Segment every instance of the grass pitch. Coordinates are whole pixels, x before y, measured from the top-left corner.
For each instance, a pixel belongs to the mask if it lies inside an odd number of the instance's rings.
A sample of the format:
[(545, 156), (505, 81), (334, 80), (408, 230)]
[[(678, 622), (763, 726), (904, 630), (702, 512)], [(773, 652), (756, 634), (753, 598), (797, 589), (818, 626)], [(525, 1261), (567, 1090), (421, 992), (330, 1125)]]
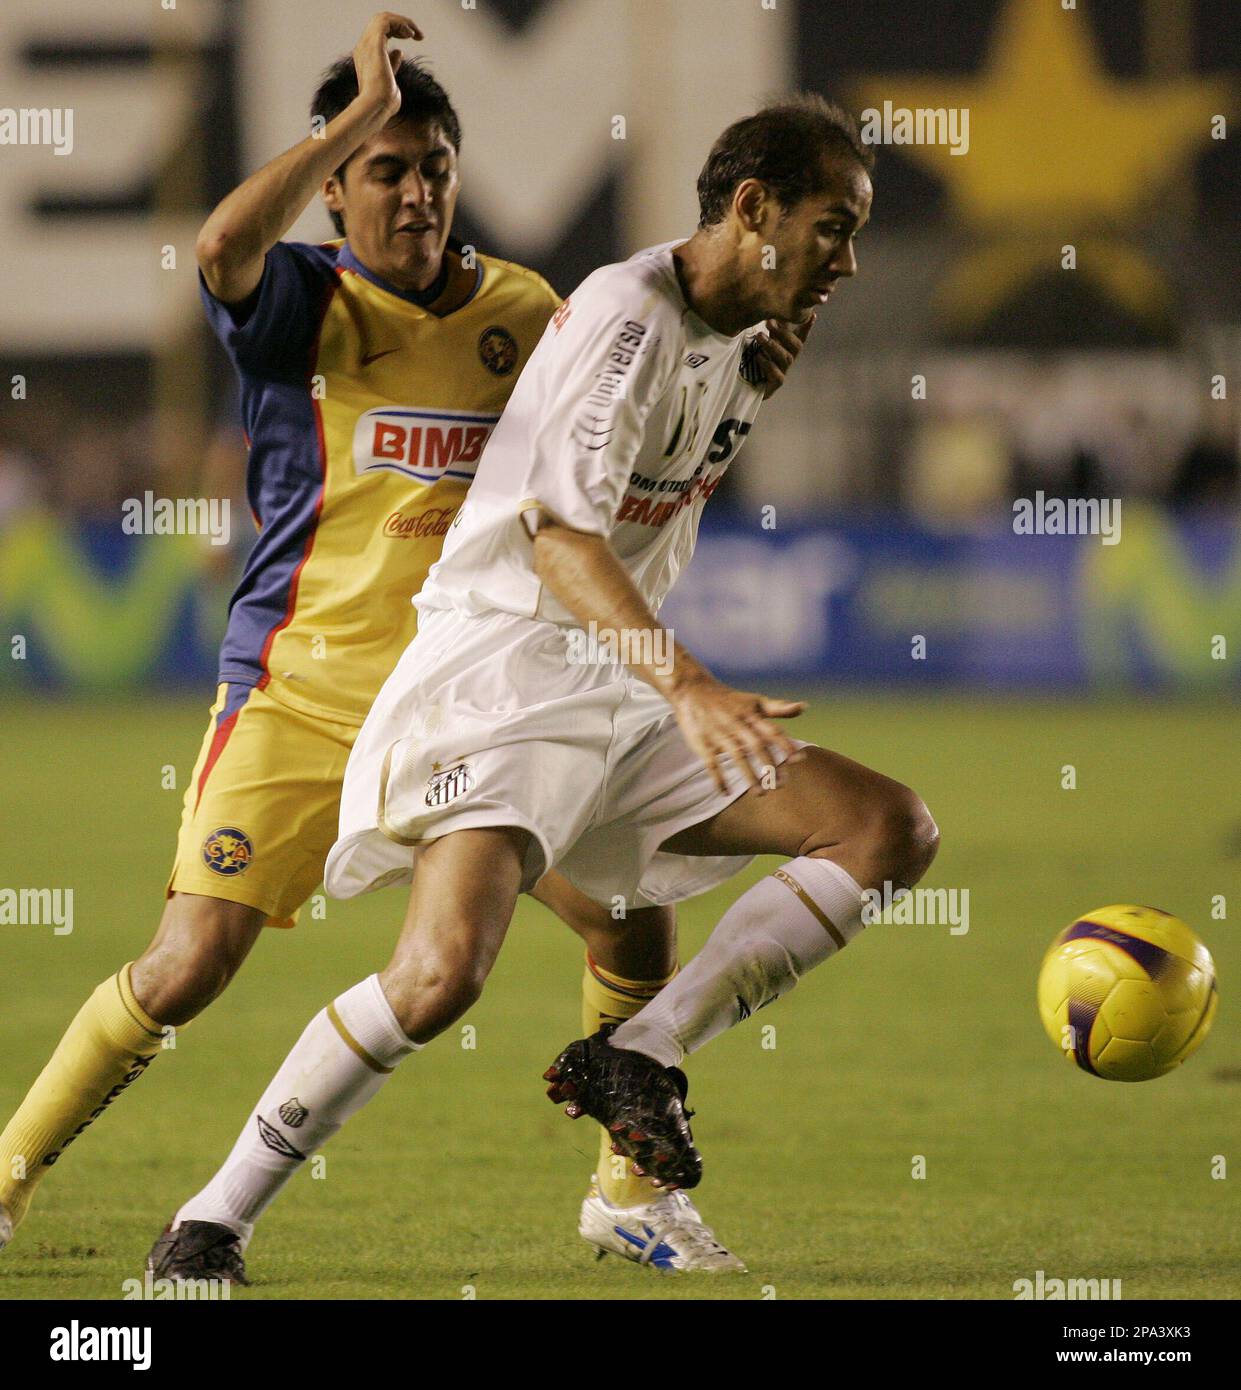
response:
[[(779, 1004), (712, 1044), (689, 1065), (707, 1178), (695, 1196), (720, 1237), (749, 1262), (749, 1276), (665, 1278), (614, 1259), (596, 1264), (576, 1233), (576, 1211), (595, 1157), (595, 1131), (567, 1120), (543, 1098), (539, 1073), (578, 1029), (579, 943), (538, 905), (523, 903), (484, 999), (468, 1017), (477, 1045), (467, 1049), (457, 1028), (405, 1064), (382, 1093), (326, 1149), (323, 1177), (302, 1170), (263, 1220), (247, 1258), (257, 1284), (236, 1298), (591, 1298), (1002, 1298), (1024, 1277), (1121, 1279), (1124, 1298), (1241, 1297), (1241, 1203), (1237, 1165), (1241, 884), (1241, 747), (1234, 708), (1198, 705), (908, 700), (823, 693), (795, 729), (912, 784), (939, 819), (944, 845), (926, 884), (970, 889), (970, 930), (878, 925)], [(0, 1298), (119, 1298), (169, 1214), (213, 1172), (263, 1086), (313, 1012), (385, 961), (402, 911), (402, 890), (386, 890), (264, 938), (229, 991), (61, 1158), (14, 1243), (0, 1257)], [(3, 786), (0, 886), (74, 887), (75, 931), (0, 925), (0, 1117), (8, 1117), (86, 994), (145, 944), (157, 920), (182, 794), (160, 787), (165, 764), (185, 787), (208, 702), (130, 705), (15, 703), (7, 697), (0, 737)], [(1035, 969), (1054, 932), (1089, 909), (1123, 900), (1162, 906), (1196, 926), (1215, 955), (1223, 998), (1211, 1038), (1182, 1070), (1142, 1086), (1105, 1083), (1072, 1070), (1042, 1034), (1034, 1002)], [(682, 906), (682, 959), (692, 954), (738, 889), (772, 865), (762, 862), (734, 884)], [(1210, 920), (1213, 896), (1226, 896), (1228, 920)], [(1061, 789), (1064, 765), (1076, 767), (1077, 790)]]

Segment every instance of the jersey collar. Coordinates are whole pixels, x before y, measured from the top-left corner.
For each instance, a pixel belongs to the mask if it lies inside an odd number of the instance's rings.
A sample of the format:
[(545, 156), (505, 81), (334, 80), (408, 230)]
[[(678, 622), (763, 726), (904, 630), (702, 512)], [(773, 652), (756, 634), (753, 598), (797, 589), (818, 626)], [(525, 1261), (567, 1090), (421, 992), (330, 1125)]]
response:
[[(341, 245), (338, 254), (338, 265), (352, 271), (384, 291), (404, 301), (429, 312), (429, 306), (442, 295), (447, 282), (446, 268), (442, 266), (440, 275), (427, 291), (414, 291), (402, 290), (377, 275), (359, 261), (346, 239)], [(458, 308), (462, 308), (474, 298), (481, 287), (484, 271), (480, 260), (476, 267), (476, 282), (473, 290)], [(460, 254), (462, 250), (462, 243), (450, 236), (446, 247)]]

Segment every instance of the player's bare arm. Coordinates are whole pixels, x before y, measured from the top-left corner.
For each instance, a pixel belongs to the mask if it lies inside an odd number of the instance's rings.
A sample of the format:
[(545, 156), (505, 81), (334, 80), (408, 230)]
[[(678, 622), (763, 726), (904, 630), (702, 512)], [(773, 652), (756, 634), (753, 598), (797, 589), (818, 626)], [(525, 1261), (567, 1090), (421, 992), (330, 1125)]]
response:
[[(764, 789), (763, 770), (776, 767), (782, 758), (796, 756), (796, 745), (771, 720), (794, 717), (805, 709), (805, 703), (738, 691), (717, 680), (685, 647), (676, 643), (671, 673), (651, 663), (631, 663), (632, 672), (656, 688), (673, 706), (687, 741), (705, 764), (721, 791), (728, 790), (724, 762), (733, 759), (753, 788)], [(593, 621), (600, 630), (664, 631), (605, 538), (573, 530), (542, 514), (534, 542), (534, 569), (539, 578), (585, 627)]]
[(196, 242), (196, 257), (210, 292), (225, 303), (236, 303), (248, 297), (260, 283), (266, 254), (299, 217), (328, 177), (399, 110), (401, 99), (393, 74), (403, 58), (399, 50), (387, 48), (390, 39), (421, 40), (422, 33), (410, 18), (383, 11), (370, 20), (352, 54), (359, 83), (359, 94), (349, 107), (324, 127), (264, 166), (219, 203), (203, 225)]

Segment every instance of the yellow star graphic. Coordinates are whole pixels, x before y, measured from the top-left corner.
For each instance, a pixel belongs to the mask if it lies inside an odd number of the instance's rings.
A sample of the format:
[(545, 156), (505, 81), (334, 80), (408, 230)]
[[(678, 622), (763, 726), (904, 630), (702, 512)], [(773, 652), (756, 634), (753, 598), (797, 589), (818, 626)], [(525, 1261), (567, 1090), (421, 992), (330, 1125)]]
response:
[[(1084, 12), (1063, 10), (1056, 0), (1010, 0), (997, 24), (987, 66), (969, 78), (910, 75), (865, 78), (857, 88), (861, 100), (872, 107), (963, 108), (969, 111), (969, 152), (955, 156), (947, 144), (903, 145), (899, 149), (943, 180), (960, 221), (994, 243), (953, 276), (945, 287), (949, 311), (979, 320), (1033, 271), (1057, 266), (1062, 245), (1130, 223), (1211, 136), (1211, 118), (1232, 108), (1232, 85), (1224, 79), (1191, 76), (1174, 80), (1115, 80), (1104, 71), (1095, 53)], [(1102, 280), (1109, 294), (1141, 313), (1145, 293), (1163, 302), (1157, 274), (1135, 251), (1108, 240), (1094, 246), (1099, 258), (1078, 265)]]

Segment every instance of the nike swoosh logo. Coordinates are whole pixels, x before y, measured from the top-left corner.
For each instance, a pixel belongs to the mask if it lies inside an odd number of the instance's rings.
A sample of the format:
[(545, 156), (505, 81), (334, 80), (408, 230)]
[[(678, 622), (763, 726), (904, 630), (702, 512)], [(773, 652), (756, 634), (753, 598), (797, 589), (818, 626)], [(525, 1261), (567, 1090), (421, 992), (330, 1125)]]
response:
[(375, 361), (385, 356), (400, 350), (399, 348), (393, 348), (374, 353), (369, 353), (362, 356), (361, 363), (363, 367), (371, 365)]

